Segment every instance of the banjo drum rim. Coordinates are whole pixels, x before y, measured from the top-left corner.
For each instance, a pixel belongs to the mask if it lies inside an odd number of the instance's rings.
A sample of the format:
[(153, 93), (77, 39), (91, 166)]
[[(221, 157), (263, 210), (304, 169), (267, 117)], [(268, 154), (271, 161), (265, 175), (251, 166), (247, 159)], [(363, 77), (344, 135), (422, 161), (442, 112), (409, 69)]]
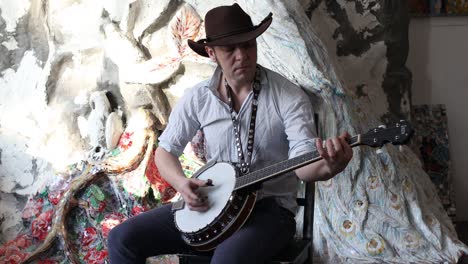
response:
[[(244, 197), (241, 209), (233, 209), (238, 211), (236, 215), (232, 218), (226, 226), (222, 227), (221, 231), (215, 235), (205, 239), (199, 242), (191, 242), (187, 236), (202, 236), (214, 228), (214, 225), (219, 224), (221, 219), (227, 215), (226, 211), (234, 206), (232, 203), (227, 203), (220, 214), (211, 222), (206, 226), (197, 231), (193, 232), (185, 232), (180, 230), (176, 223), (176, 227), (180, 232), (184, 241), (189, 245), (199, 251), (208, 251), (216, 248), (216, 246), (227, 238), (222, 239), (221, 238), (227, 233), (231, 233), (227, 235), (229, 236), (236, 231), (241, 228), (248, 219), (256, 203), (257, 196), (257, 192), (255, 191), (242, 196), (243, 195), (237, 195), (234, 191), (230, 197)], [(240, 216), (247, 211), (247, 215), (242, 218)], [(239, 226), (235, 229), (233, 228), (236, 224)], [(243, 220), (241, 223), (238, 223), (238, 220)], [(215, 241), (221, 239), (222, 240), (218, 242)]]

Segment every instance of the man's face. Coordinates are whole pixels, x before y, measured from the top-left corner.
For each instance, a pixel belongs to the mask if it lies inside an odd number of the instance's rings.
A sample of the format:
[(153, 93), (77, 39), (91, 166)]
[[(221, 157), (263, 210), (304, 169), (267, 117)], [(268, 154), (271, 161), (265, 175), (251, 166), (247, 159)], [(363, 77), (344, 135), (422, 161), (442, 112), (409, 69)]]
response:
[(225, 46), (206, 47), (206, 50), (211, 59), (215, 60), (221, 67), (226, 78), (235, 82), (240, 85), (246, 84), (251, 82), (254, 80), (257, 60), (257, 49), (256, 40), (254, 39), (249, 41), (233, 45)]

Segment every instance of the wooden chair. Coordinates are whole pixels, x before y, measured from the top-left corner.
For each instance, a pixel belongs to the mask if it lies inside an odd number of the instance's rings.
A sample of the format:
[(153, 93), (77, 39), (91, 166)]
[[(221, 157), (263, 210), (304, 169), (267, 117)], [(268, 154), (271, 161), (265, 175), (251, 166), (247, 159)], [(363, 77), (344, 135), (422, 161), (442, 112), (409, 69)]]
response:
[[(301, 182), (300, 192), (303, 193), (297, 198), (297, 202), (300, 208), (296, 217), (297, 222), (302, 222), (302, 226), (299, 225), (301, 230), (297, 230), (296, 235), (297, 237), (282, 251), (274, 258), (271, 264), (297, 264), (312, 263), (312, 248), (313, 226), (313, 215), (314, 205), (315, 183), (307, 183)], [(209, 264), (211, 259), (209, 256), (197, 255), (179, 254), (179, 264)]]

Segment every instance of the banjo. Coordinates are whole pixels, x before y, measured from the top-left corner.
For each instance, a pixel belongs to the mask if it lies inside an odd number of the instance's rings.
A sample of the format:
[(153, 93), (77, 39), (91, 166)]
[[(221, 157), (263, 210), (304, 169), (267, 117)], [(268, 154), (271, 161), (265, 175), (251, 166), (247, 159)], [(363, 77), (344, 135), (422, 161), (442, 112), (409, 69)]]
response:
[[(320, 154), (315, 151), (294, 158), (282, 161), (264, 168), (241, 176), (237, 168), (229, 162), (209, 162), (194, 174), (193, 177), (209, 182), (211, 186), (204, 187), (199, 189), (201, 195), (209, 197), (210, 208), (204, 212), (193, 211), (186, 207), (183, 200), (179, 200), (172, 205), (176, 227), (181, 233), (184, 241), (195, 249), (201, 251), (210, 251), (240, 228), (248, 218), (254, 207), (256, 199), (256, 191), (254, 187), (264, 181), (277, 176), (317, 161), (321, 159)], [(411, 137), (413, 130), (407, 121), (402, 120), (390, 127), (380, 126), (370, 130), (366, 133), (355, 136), (347, 140), (351, 147), (362, 145), (374, 147), (381, 147), (388, 142), (397, 145), (402, 145)]]

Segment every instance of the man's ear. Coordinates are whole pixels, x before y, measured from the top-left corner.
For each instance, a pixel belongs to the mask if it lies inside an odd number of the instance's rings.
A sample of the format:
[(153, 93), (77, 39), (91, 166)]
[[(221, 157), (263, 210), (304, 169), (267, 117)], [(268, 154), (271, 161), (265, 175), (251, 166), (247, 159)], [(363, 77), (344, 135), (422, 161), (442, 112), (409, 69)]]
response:
[(216, 59), (216, 55), (214, 49), (211, 47), (205, 46), (205, 50), (209, 56), (212, 61), (214, 62), (218, 61)]

